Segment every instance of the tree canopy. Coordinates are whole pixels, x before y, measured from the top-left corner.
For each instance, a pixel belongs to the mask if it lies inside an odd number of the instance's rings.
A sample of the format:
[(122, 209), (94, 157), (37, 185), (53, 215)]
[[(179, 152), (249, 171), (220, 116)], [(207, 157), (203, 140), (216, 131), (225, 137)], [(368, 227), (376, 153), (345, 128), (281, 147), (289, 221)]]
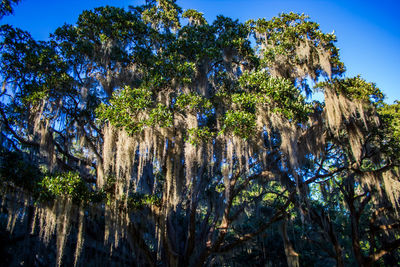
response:
[(5, 16), (12, 14), (13, 12), (14, 7), (13, 6), (19, 3), (22, 0), (2, 0), (0, 4), (0, 19), (1, 19)]
[[(65, 24), (52, 33), (48, 41), (35, 41), (28, 32), (6, 25), (0, 27), (1, 126), (0, 177), (2, 238), (10, 244), (0, 250), (8, 264), (49, 265), (187, 266), (288, 265), (343, 266), (353, 264), (367, 266), (400, 264), (399, 214), (400, 202), (400, 123), (399, 102), (388, 106), (380, 89), (360, 76), (347, 78), (334, 34), (322, 32), (317, 24), (304, 14), (280, 14), (270, 20), (260, 19), (243, 22), (220, 15), (210, 24), (198, 10), (181, 10), (174, 0), (152, 0), (143, 5), (125, 9), (107, 6), (83, 12), (74, 25)], [(323, 99), (314, 98), (316, 92), (323, 92)]]

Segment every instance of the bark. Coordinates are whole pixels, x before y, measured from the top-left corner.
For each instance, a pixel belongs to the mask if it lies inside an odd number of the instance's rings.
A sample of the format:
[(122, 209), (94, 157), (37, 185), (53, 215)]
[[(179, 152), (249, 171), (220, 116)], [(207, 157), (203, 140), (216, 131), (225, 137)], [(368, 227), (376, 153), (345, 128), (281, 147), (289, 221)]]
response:
[(371, 265), (385, 255), (400, 247), (400, 239), (398, 239), (385, 245), (379, 250), (375, 253), (369, 256), (366, 261), (366, 266), (373, 266)]
[(285, 254), (287, 259), (288, 267), (299, 267), (299, 254), (295, 251), (291, 242), (287, 234), (287, 219), (285, 219), (280, 225), (280, 231), (284, 244)]
[(352, 241), (352, 248), (357, 262), (359, 266), (364, 266), (364, 257), (360, 246), (359, 227), (359, 215), (354, 205), (354, 199), (349, 199), (347, 205), (348, 203), (350, 214), (351, 231)]

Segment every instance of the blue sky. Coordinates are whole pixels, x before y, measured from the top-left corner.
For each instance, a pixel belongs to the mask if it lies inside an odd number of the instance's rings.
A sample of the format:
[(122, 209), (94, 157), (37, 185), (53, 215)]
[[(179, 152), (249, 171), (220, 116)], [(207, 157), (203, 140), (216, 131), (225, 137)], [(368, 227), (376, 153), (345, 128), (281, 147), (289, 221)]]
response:
[[(319, 23), (321, 28), (325, 32), (330, 32), (334, 30), (338, 38), (337, 45), (340, 49), (341, 57), (347, 68), (346, 76), (351, 77), (359, 74), (368, 81), (375, 82), (387, 97), (385, 102), (392, 103), (395, 99), (400, 100), (400, 87), (398, 81), (400, 77), (400, 29), (398, 21), (400, 10), (400, 0), (382, 0), (378, 1), (362, 0), (264, 0), (178, 0), (177, 3), (184, 9), (192, 8), (204, 13), (207, 20), (211, 23), (216, 16), (220, 14), (238, 19), (243, 22), (249, 19), (255, 19), (263, 17), (269, 19), (281, 12), (291, 12), (310, 14), (311, 19)], [(0, 23), (8, 23), (30, 32), (37, 40), (46, 40), (49, 34), (65, 23), (74, 23), (80, 13), (84, 10), (104, 5), (125, 6), (143, 4), (145, 0), (68, 0), (23, 0), (15, 9), (15, 14), (4, 18)]]

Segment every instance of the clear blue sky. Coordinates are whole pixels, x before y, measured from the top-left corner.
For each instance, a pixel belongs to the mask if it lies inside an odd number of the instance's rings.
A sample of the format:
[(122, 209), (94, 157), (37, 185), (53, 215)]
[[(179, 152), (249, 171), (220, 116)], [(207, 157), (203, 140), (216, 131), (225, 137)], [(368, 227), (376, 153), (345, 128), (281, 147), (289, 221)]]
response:
[[(334, 30), (338, 38), (337, 44), (341, 52), (341, 58), (347, 68), (346, 76), (351, 77), (359, 74), (368, 81), (375, 82), (387, 97), (386, 101), (391, 104), (395, 99), (400, 100), (400, 88), (399, 84), (400, 74), (400, 25), (398, 21), (400, 17), (400, 0), (383, 0), (377, 1), (365, 0), (255, 0), (178, 0), (177, 3), (184, 9), (192, 8), (204, 13), (208, 21), (212, 22), (216, 16), (220, 14), (238, 19), (243, 22), (249, 19), (254, 19), (262, 17), (269, 19), (281, 12), (291, 12), (310, 14), (311, 19), (319, 23), (321, 28), (325, 32), (330, 32)], [(46, 40), (51, 32), (65, 23), (73, 24), (77, 19), (78, 15), (84, 10), (104, 5), (124, 6), (144, 4), (144, 0), (56, 0), (23, 0), (15, 9), (15, 14), (4, 18), (0, 23), (8, 23), (30, 32), (35, 39)]]

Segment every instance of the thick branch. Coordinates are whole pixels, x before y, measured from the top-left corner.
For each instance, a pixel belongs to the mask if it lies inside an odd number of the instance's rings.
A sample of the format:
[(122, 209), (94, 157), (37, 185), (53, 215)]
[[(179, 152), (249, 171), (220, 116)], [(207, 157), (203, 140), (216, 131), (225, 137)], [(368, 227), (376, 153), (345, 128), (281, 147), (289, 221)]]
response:
[(400, 239), (398, 239), (394, 241), (390, 243), (389, 243), (384, 246), (379, 250), (375, 253), (369, 256), (368, 259), (371, 263), (375, 262), (385, 255), (396, 249), (400, 247)]
[(32, 146), (37, 148), (40, 146), (39, 143), (27, 140), (17, 134), (11, 126), (9, 125), (7, 117), (1, 106), (0, 108), (0, 113), (3, 119), (3, 122), (6, 127), (10, 132), (20, 143), (28, 146)]
[(244, 243), (252, 239), (257, 236), (263, 232), (274, 223), (282, 219), (286, 216), (286, 210), (289, 205), (293, 202), (295, 194), (295, 190), (294, 192), (292, 192), (285, 204), (279, 209), (269, 221), (261, 226), (255, 231), (251, 233), (246, 234), (239, 238), (235, 241), (222, 247), (216, 251), (213, 252), (226, 252), (231, 250), (239, 245)]
[(324, 178), (330, 177), (344, 170), (345, 168), (346, 167), (341, 167), (339, 168), (334, 171), (330, 172), (326, 174), (318, 174), (311, 178), (305, 181), (304, 184), (309, 184), (319, 179)]

